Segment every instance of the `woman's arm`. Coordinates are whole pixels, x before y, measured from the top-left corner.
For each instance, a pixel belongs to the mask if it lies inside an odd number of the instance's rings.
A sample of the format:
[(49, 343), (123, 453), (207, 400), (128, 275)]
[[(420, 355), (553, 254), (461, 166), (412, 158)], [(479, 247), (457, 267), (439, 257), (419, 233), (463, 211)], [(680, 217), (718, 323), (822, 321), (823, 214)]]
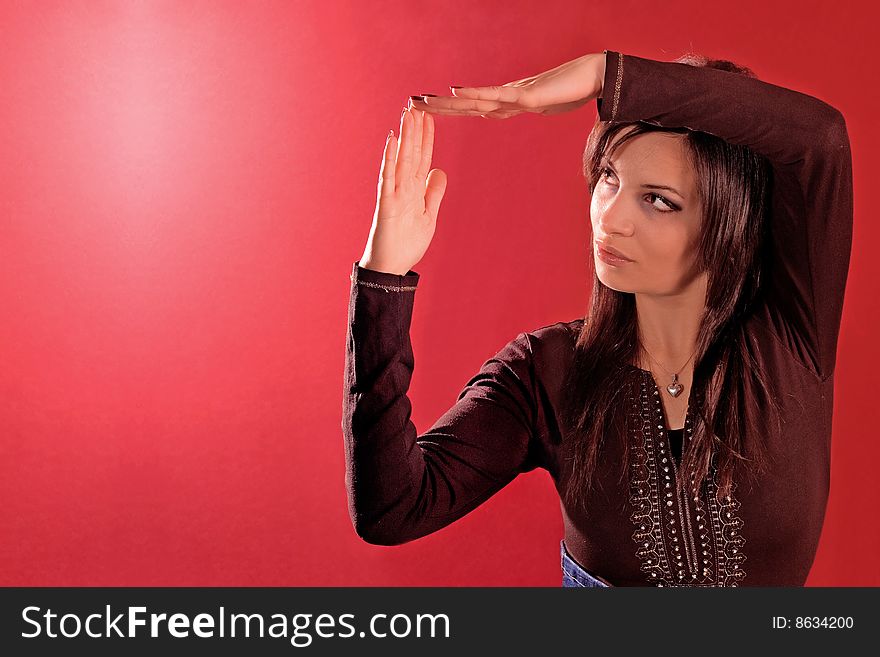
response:
[(385, 545), (401, 544), (437, 531), (473, 510), (518, 475), (539, 466), (529, 454), (535, 432), (536, 408), (530, 341), (523, 332), (482, 365), (480, 371), (468, 381), (454, 405), (420, 436), (410, 418), (411, 404), (407, 395), (415, 363), (409, 332), (419, 273), (400, 275), (360, 268), (356, 261), (352, 269), (347, 338), (342, 424), (345, 443), (346, 479), (350, 515), (357, 534), (370, 543)]
[(709, 133), (738, 145), (744, 145), (769, 159), (774, 169), (772, 236), (773, 261), (768, 283), (768, 324), (797, 358), (824, 380), (833, 373), (852, 239), (853, 206), (851, 153), (846, 124), (840, 111), (817, 98), (736, 73), (678, 63), (656, 61), (607, 50), (602, 98), (596, 100), (601, 121), (643, 121), (665, 127), (684, 127)]

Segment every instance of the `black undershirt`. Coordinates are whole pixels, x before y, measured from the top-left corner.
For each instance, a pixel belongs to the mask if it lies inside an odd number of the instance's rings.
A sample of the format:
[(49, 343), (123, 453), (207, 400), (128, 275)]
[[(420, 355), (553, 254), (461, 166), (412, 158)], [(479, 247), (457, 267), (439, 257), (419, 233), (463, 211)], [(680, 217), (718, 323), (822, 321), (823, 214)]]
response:
[(680, 465), (682, 450), (683, 434), (684, 428), (674, 430), (670, 429), (666, 430), (668, 432), (671, 449), (674, 458)]

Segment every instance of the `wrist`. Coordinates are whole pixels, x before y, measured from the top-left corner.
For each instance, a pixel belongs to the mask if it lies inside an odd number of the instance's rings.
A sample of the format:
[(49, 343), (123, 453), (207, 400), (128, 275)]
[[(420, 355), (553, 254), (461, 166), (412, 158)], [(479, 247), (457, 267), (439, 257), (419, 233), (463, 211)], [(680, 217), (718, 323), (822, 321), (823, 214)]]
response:
[(383, 264), (381, 262), (373, 261), (367, 258), (368, 259), (362, 259), (358, 261), (358, 265), (360, 268), (378, 272), (403, 276), (407, 274), (409, 270), (400, 272), (398, 268), (391, 267)]

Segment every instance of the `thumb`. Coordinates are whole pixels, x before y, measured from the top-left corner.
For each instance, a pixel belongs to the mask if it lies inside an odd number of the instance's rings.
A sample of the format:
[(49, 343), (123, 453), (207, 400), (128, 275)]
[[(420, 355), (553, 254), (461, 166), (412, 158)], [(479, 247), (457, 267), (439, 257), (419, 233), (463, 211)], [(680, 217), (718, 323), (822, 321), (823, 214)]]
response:
[(428, 173), (426, 185), (425, 202), (426, 210), (436, 219), (439, 212), (439, 208), (447, 186), (447, 175), (442, 169), (433, 169)]

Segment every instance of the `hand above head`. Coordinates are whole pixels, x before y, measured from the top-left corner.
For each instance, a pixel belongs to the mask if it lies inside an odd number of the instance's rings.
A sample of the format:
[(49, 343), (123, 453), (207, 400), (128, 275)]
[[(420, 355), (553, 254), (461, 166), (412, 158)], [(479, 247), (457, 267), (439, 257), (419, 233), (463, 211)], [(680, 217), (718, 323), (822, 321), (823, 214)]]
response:
[(485, 118), (504, 119), (525, 112), (552, 115), (572, 110), (602, 96), (605, 68), (605, 53), (591, 53), (577, 58), (540, 74), (497, 86), (451, 88), (453, 96), (417, 96), (410, 100), (413, 108), (434, 114), (460, 116), (481, 116)]
[(377, 204), (367, 244), (360, 262), (361, 267), (403, 275), (420, 261), (433, 239), (440, 205), (447, 186), (447, 175), (440, 169), (431, 169), (435, 127), (432, 115), (482, 116), (486, 118), (506, 118), (525, 112), (551, 115), (573, 110), (601, 96), (605, 72), (605, 53), (590, 53), (541, 74), (499, 86), (454, 88), (452, 96), (431, 96), (426, 100), (412, 100), (402, 115), (398, 141), (387, 138), (379, 179)]

